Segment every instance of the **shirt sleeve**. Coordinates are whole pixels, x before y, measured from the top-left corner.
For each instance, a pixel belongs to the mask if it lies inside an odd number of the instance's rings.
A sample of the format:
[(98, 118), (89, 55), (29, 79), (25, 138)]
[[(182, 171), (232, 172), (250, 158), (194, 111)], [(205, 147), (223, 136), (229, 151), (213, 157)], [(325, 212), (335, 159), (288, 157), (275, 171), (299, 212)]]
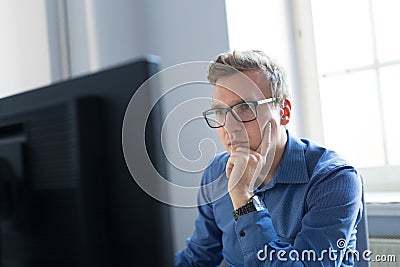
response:
[(221, 238), (222, 234), (220, 230), (217, 226), (214, 219), (211, 204), (198, 207), (199, 214), (195, 222), (195, 229), (193, 234), (186, 242), (186, 248), (175, 255), (175, 266), (218, 266), (222, 260), (222, 245)]
[[(198, 215), (195, 221), (195, 229), (191, 237), (186, 240), (186, 248), (175, 255), (175, 266), (218, 266), (221, 262), (223, 258), (222, 253), (222, 232), (217, 225), (214, 217), (214, 213), (212, 203), (210, 199), (212, 192), (206, 189), (201, 189), (198, 198), (200, 203), (208, 203), (198, 206)], [(205, 185), (211, 182), (215, 177), (219, 177), (223, 171), (223, 165), (219, 168), (215, 166), (218, 161), (218, 159), (205, 170), (203, 175), (201, 185)]]
[[(361, 198), (362, 187), (360, 178), (354, 169), (345, 168), (330, 174), (316, 181), (310, 188), (306, 197), (307, 209), (302, 221), (302, 227), (292, 244), (280, 240), (276, 232), (268, 209), (250, 213), (239, 217), (235, 229), (244, 256), (245, 266), (353, 266), (353, 259), (346, 249), (355, 250), (355, 228), (361, 218), (361, 211), (362, 207)], [(350, 248), (345, 245), (350, 244)], [(344, 260), (346, 256), (349, 260)]]

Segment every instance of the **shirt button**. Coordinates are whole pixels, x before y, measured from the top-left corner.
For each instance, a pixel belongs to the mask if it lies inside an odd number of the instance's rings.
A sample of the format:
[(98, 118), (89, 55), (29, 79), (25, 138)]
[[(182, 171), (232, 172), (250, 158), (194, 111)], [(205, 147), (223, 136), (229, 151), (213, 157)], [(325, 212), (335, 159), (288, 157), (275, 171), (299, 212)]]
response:
[(240, 231), (239, 235), (241, 236), (239, 237), (244, 237), (246, 235), (244, 231)]

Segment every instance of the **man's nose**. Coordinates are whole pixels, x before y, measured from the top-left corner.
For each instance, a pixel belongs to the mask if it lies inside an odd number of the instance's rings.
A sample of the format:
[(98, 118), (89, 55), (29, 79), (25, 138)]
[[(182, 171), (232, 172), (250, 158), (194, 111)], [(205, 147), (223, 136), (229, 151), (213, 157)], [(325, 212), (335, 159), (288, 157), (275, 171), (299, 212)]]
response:
[(225, 127), (228, 132), (232, 132), (240, 130), (243, 126), (243, 122), (240, 122), (235, 119), (232, 113), (233, 112), (227, 112), (225, 120)]

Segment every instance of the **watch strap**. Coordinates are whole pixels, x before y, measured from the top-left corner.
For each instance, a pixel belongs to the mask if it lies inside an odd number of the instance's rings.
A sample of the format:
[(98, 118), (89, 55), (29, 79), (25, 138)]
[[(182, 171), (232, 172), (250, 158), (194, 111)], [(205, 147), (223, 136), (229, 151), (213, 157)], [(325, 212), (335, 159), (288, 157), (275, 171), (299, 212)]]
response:
[(266, 208), (265, 207), (265, 206), (261, 199), (256, 195), (254, 195), (246, 204), (233, 211), (233, 216), (236, 222), (240, 216), (241, 216), (249, 213), (254, 211), (258, 211)]

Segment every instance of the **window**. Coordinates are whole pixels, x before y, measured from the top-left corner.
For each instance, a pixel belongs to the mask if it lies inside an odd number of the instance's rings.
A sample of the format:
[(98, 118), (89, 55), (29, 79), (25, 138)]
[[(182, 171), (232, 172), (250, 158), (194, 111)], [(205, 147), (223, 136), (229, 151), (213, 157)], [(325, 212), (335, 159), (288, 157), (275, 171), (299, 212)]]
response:
[(399, 17), (395, 13), (399, 6), (399, 2), (395, 0), (367, 0), (337, 1), (293, 0), (292, 5), (295, 33), (298, 52), (299, 81), (304, 104), (304, 121), (310, 135), (342, 154), (358, 167), (363, 175), (367, 192), (400, 191), (400, 165), (399, 141), (400, 127), (396, 120), (397, 114), (396, 103), (400, 96), (398, 89), (400, 82), (399, 74), (400, 68), (400, 50), (396, 49), (400, 44), (400, 34), (394, 29), (399, 22)]
[(312, 14), (318, 72), (325, 143), (335, 148), (347, 157), (359, 167), (370, 167), (400, 164), (400, 125), (395, 121), (398, 113), (396, 103), (400, 97), (400, 33), (395, 29), (400, 23), (400, 18), (397, 13), (400, 8), (400, 2), (396, 0), (356, 0), (348, 1), (344, 0), (326, 1), (311, 0)]

